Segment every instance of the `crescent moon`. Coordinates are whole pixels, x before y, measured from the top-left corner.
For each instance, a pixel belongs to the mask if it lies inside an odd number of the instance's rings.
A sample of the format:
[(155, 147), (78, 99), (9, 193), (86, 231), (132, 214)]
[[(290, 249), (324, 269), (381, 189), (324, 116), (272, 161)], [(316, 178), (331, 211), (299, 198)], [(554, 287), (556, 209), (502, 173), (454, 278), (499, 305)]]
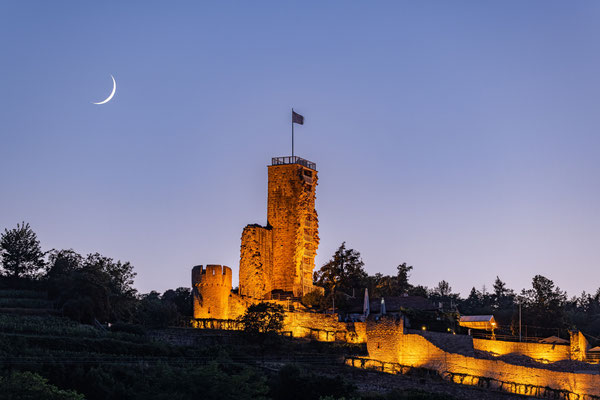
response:
[(112, 91), (108, 97), (104, 100), (100, 102), (93, 102), (93, 104), (99, 105), (104, 104), (111, 100), (113, 97), (116, 91), (116, 82), (113, 76), (111, 74), (111, 77), (113, 81), (113, 87)]

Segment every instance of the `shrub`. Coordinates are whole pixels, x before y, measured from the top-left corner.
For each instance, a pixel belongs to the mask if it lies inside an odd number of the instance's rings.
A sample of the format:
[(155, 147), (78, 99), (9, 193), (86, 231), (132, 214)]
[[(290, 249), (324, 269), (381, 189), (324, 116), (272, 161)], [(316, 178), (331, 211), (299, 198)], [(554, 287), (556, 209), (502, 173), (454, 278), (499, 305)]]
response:
[(274, 333), (279, 332), (283, 328), (284, 310), (282, 306), (277, 304), (263, 302), (261, 303), (251, 305), (246, 311), (244, 315), (239, 318), (245, 332), (254, 334), (259, 333)]

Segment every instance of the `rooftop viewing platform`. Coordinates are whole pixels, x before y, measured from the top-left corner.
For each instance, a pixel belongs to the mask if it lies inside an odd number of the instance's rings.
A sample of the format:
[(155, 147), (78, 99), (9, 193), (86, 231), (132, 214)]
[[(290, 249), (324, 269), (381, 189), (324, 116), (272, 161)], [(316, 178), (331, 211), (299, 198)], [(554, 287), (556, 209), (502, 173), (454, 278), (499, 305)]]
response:
[(295, 164), (299, 164), (303, 166), (311, 169), (316, 170), (316, 163), (307, 160), (297, 156), (285, 156), (281, 157), (272, 157), (272, 166), (278, 165)]

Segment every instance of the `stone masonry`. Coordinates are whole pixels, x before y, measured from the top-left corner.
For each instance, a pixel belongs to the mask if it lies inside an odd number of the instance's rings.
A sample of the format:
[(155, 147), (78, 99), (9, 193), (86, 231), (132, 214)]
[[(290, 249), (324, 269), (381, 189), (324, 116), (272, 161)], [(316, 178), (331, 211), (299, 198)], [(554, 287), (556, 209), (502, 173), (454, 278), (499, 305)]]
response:
[(313, 285), (314, 261), (319, 242), (317, 213), (315, 209), (315, 203), (317, 179), (317, 171), (298, 163), (272, 165), (268, 167), (268, 193), (267, 226), (249, 225), (243, 229), (240, 259), (240, 294), (259, 299), (271, 299), (281, 295), (286, 296), (300, 297), (317, 289)]
[(192, 272), (193, 306), (194, 318), (207, 318), (228, 319), (229, 315), (228, 310), (229, 307), (228, 300), (232, 287), (232, 272), (230, 268), (226, 266), (216, 265), (207, 265), (205, 268), (200, 265), (193, 267)]

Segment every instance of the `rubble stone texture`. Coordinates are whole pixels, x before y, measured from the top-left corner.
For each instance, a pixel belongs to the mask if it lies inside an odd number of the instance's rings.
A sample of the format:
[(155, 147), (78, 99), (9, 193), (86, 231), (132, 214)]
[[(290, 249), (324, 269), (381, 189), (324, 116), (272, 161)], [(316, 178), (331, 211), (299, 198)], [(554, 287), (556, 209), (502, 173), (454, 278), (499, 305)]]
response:
[[(588, 371), (576, 372), (556, 371), (506, 363), (506, 361), (471, 357), (441, 349), (421, 334), (405, 332), (402, 321), (384, 318), (379, 321), (368, 320), (366, 329), (367, 339), (368, 359), (364, 359), (360, 365), (367, 368), (379, 366), (385, 372), (398, 373), (393, 369), (398, 366), (423, 368), (437, 372), (457, 383), (481, 386), (484, 382), (486, 387), (521, 394), (545, 397), (548, 392), (548, 397), (581, 400), (600, 398), (600, 375)], [(540, 359), (544, 355), (536, 356), (535, 352), (539, 350), (539, 344), (533, 344), (526, 354)], [(579, 347), (586, 346), (583, 340)], [(353, 360), (350, 365), (358, 366)], [(389, 370), (382, 364), (388, 364)]]
[(240, 295), (258, 299), (264, 299), (271, 293), (272, 287), (273, 243), (272, 236), (272, 229), (267, 228), (256, 225), (247, 225), (243, 231), (241, 241), (240, 267), (239, 274), (239, 291)]
[(240, 257), (240, 295), (263, 299), (271, 299), (273, 292), (291, 294), (295, 297), (300, 297), (316, 289), (313, 284), (314, 261), (319, 242), (317, 213), (315, 207), (317, 171), (298, 164), (268, 166), (268, 193), (267, 226), (249, 225), (243, 230)]

